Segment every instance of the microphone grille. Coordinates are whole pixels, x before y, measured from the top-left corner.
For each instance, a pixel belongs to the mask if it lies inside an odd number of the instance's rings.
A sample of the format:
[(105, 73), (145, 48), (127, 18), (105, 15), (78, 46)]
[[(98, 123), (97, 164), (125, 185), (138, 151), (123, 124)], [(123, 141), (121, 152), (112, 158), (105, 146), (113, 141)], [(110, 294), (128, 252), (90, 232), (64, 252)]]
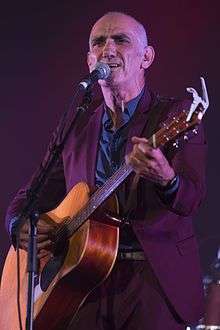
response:
[(101, 62), (97, 62), (96, 67), (95, 69), (99, 71), (100, 75), (99, 79), (107, 79), (111, 72), (111, 70), (108, 64)]

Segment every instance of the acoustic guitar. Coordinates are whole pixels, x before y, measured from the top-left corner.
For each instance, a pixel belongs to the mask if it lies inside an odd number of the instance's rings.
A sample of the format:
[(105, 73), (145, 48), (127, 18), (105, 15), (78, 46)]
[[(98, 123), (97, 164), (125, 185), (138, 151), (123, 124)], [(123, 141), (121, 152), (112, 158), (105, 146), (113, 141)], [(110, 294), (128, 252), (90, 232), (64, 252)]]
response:
[[(113, 194), (118, 186), (131, 174), (132, 168), (124, 163), (106, 182), (106, 183), (91, 195), (91, 189), (86, 183), (82, 182), (73, 187), (58, 207), (39, 217), (50, 220), (59, 224), (55, 237), (55, 249), (53, 255), (42, 258), (39, 262), (39, 274), (36, 278), (35, 289), (34, 316), (34, 329), (39, 330), (49, 329), (54, 330), (65, 329), (76, 314), (88, 295), (108, 277), (114, 265), (117, 255), (119, 235), (120, 220), (109, 215), (118, 212), (117, 200)], [(20, 330), (19, 326), (17, 306), (17, 284), (16, 271), (17, 265), (16, 252), (11, 245), (6, 259), (1, 280), (0, 301), (1, 310), (0, 317), (0, 330)], [(165, 124), (149, 139), (149, 143), (155, 148), (162, 146), (168, 142), (177, 138), (184, 132), (184, 139), (187, 139), (186, 132), (193, 129), (201, 121), (204, 111), (200, 103), (189, 119), (189, 111), (184, 111), (173, 117), (171, 122)], [(27, 290), (27, 252), (20, 249), (20, 298), (22, 325), (25, 330)]]

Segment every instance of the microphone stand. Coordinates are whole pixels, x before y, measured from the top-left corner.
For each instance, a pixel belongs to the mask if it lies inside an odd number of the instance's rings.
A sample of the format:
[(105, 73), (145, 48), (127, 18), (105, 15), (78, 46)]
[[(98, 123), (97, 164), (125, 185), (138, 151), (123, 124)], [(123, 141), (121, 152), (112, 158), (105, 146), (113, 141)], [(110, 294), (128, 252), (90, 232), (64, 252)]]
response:
[[(70, 105), (66, 113), (62, 117), (56, 131), (55, 139), (53, 139), (48, 157), (45, 166), (41, 167), (37, 174), (35, 176), (27, 193), (27, 200), (19, 216), (18, 223), (16, 230), (16, 247), (18, 252), (19, 247), (20, 229), (28, 218), (30, 222), (30, 225), (28, 251), (28, 263), (27, 267), (28, 275), (28, 284), (27, 305), (26, 326), (26, 330), (33, 330), (34, 302), (34, 280), (38, 270), (37, 253), (37, 223), (39, 219), (39, 213), (37, 210), (37, 201), (51, 171), (56, 163), (64, 148), (66, 142), (75, 125), (79, 119), (81, 115), (87, 111), (92, 100), (91, 88), (90, 87), (85, 90), (82, 102), (77, 108), (77, 110), (71, 119), (69, 127), (65, 127), (67, 123), (66, 121), (67, 115), (72, 110), (73, 102), (78, 92), (74, 96), (73, 100)], [(58, 143), (59, 138), (60, 142)]]

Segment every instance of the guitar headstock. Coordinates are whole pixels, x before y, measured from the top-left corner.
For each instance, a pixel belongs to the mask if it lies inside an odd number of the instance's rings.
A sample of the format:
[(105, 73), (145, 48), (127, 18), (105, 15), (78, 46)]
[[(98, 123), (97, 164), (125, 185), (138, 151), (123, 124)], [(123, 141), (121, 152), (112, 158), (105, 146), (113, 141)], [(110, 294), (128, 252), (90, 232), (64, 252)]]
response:
[[(156, 148), (165, 144), (168, 142), (178, 138), (182, 134), (192, 129), (196, 134), (195, 126), (199, 125), (209, 105), (209, 100), (204, 78), (201, 77), (202, 91), (203, 95), (202, 98), (200, 97), (195, 89), (191, 88), (187, 88), (188, 92), (192, 93), (193, 99), (189, 110), (184, 110), (180, 113), (174, 116), (169, 123), (164, 123), (162, 128), (158, 132), (152, 136), (151, 141), (152, 147)], [(187, 139), (187, 135), (184, 135), (185, 139)]]

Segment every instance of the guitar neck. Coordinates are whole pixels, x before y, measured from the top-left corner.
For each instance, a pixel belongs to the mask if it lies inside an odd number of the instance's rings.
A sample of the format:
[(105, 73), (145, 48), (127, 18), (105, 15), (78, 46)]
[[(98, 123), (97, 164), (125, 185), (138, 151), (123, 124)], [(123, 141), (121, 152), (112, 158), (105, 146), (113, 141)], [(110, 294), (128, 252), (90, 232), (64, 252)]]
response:
[[(110, 195), (115, 192), (118, 187), (123, 183), (133, 170), (131, 166), (123, 163), (120, 167), (104, 184), (104, 185), (97, 189), (93, 194), (86, 205), (77, 215), (74, 219), (69, 219), (65, 224), (68, 228), (68, 232), (71, 236), (91, 215), (103, 202), (107, 200)], [(148, 141), (151, 146), (153, 146), (153, 141), (156, 138), (152, 136)]]
[(74, 232), (78, 230), (78, 229), (91, 215), (114, 191), (118, 188), (121, 183), (125, 181), (125, 179), (129, 176), (132, 171), (132, 167), (124, 163), (105, 183), (105, 184), (96, 190), (91, 197), (83, 209), (72, 219), (67, 220), (65, 224), (64, 224), (67, 228), (69, 235), (67, 236), (71, 237)]
[[(123, 183), (133, 170), (131, 166), (126, 164), (127, 163), (123, 163), (119, 169), (105, 182), (103, 186), (100, 187), (91, 197), (88, 204), (91, 204), (89, 210), (91, 213), (96, 209), (114, 192), (115, 192), (118, 187)], [(153, 142), (153, 135), (148, 141), (151, 146), (153, 145), (152, 140)]]
[[(72, 219), (67, 219), (63, 224), (66, 228), (70, 238), (73, 234), (91, 215), (119, 186), (129, 176), (132, 171), (132, 166), (124, 164), (106, 181), (104, 185), (97, 189), (91, 197), (83, 209)], [(187, 131), (196, 125), (200, 123), (202, 116), (201, 110), (199, 109), (195, 111), (190, 122), (187, 119), (188, 111), (183, 111), (179, 114), (173, 117), (172, 120), (167, 123), (165, 122), (162, 127), (154, 134), (148, 140), (149, 145), (153, 147), (153, 148), (157, 148), (164, 145), (173, 139), (178, 138), (180, 134)]]

